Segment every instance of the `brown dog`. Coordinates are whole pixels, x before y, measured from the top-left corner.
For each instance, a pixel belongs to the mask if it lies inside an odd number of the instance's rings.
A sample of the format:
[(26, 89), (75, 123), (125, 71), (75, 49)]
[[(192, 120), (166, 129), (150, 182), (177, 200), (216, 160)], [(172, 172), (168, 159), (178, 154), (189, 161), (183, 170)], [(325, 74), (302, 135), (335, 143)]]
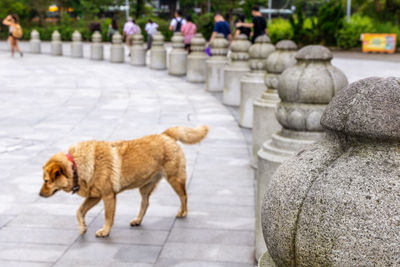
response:
[(85, 198), (77, 213), (77, 217), (81, 234), (86, 233), (85, 214), (102, 199), (104, 203), (105, 213), (105, 225), (95, 233), (97, 237), (104, 237), (109, 235), (114, 219), (116, 204), (116, 194), (128, 189), (139, 188), (142, 200), (139, 215), (130, 222), (131, 226), (139, 226), (148, 208), (150, 195), (160, 180), (164, 176), (180, 198), (181, 208), (176, 217), (185, 217), (187, 213), (186, 172), (186, 162), (184, 154), (177, 141), (188, 144), (194, 144), (199, 142), (208, 134), (208, 126), (202, 126), (197, 128), (179, 127), (170, 128), (161, 134), (147, 136), (134, 140), (113, 142), (91, 141), (79, 143), (69, 149), (68, 154), (60, 153), (53, 155), (43, 168), (43, 175), (44, 183), (40, 191), (40, 196), (50, 197), (58, 190), (76, 193)]

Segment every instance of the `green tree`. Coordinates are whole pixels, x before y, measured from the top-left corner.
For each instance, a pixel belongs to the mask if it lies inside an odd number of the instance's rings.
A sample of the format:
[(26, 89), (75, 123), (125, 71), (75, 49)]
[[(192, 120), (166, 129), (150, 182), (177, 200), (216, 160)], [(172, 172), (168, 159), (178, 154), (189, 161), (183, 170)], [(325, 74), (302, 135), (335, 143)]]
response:
[(339, 30), (343, 27), (343, 19), (345, 15), (343, 8), (340, 2), (330, 1), (321, 6), (318, 12), (316, 30), (317, 28), (317, 34), (319, 38), (323, 45), (329, 45), (333, 46), (336, 45), (336, 35)]

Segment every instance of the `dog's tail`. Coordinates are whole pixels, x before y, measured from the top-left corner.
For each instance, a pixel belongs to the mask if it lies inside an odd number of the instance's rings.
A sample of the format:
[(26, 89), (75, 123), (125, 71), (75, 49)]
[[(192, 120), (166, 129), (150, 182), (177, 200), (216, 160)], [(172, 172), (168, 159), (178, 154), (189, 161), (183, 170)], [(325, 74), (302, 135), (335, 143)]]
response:
[(181, 141), (182, 143), (189, 144), (194, 144), (199, 142), (207, 135), (208, 131), (208, 127), (206, 125), (194, 128), (185, 127), (181, 126), (175, 127), (170, 128), (162, 133), (172, 138), (177, 141)]

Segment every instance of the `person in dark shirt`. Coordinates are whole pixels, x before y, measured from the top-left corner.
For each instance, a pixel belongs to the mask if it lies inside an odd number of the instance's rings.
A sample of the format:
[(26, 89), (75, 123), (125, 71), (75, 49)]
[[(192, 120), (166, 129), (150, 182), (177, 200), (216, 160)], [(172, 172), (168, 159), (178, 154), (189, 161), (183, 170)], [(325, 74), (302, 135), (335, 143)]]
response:
[(252, 23), (242, 23), (240, 22), (236, 24), (236, 28), (241, 27), (253, 28), (252, 42), (254, 43), (255, 39), (259, 36), (266, 34), (268, 34), (266, 22), (265, 18), (262, 15), (258, 6), (254, 6), (252, 9), (252, 14), (253, 18)]
[(224, 17), (219, 13), (217, 13), (214, 15), (214, 19), (215, 23), (213, 32), (209, 41), (210, 45), (218, 33), (222, 33), (226, 39), (228, 39), (230, 43), (232, 40), (232, 36), (229, 24), (225, 21)]
[[(251, 29), (243, 26), (239, 27), (237, 27), (236, 30), (235, 34), (233, 39), (235, 40), (240, 34), (245, 34), (247, 37), (247, 39), (250, 39)], [(238, 23), (244, 23), (245, 21), (245, 16), (243, 14), (239, 14), (237, 19), (236, 21), (236, 25)]]

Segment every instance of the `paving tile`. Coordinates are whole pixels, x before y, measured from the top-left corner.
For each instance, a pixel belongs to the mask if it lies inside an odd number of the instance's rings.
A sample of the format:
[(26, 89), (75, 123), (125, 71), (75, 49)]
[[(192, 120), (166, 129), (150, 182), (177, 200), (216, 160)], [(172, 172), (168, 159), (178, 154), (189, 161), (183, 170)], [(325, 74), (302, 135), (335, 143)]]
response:
[(0, 260), (0, 266), (5, 267), (48, 267), (52, 266), (52, 263), (39, 262), (25, 261), (12, 261)]
[(7, 242), (0, 242), (0, 260), (6, 260), (17, 261), (22, 259), (25, 261), (53, 262), (55, 262), (66, 250), (68, 246), (54, 245), (32, 244), (26, 244)]
[(202, 215), (190, 215), (185, 218), (180, 220), (176, 220), (175, 227), (180, 228), (187, 228), (210, 229), (216, 229), (235, 230), (239, 230), (250, 231), (254, 230), (255, 224), (255, 219), (247, 217), (210, 217)]
[(70, 244), (79, 237), (79, 230), (54, 229), (48, 228), (32, 228), (10, 227), (5, 227), (0, 230), (0, 242), (5, 242), (28, 243), (49, 244), (66, 245)]

